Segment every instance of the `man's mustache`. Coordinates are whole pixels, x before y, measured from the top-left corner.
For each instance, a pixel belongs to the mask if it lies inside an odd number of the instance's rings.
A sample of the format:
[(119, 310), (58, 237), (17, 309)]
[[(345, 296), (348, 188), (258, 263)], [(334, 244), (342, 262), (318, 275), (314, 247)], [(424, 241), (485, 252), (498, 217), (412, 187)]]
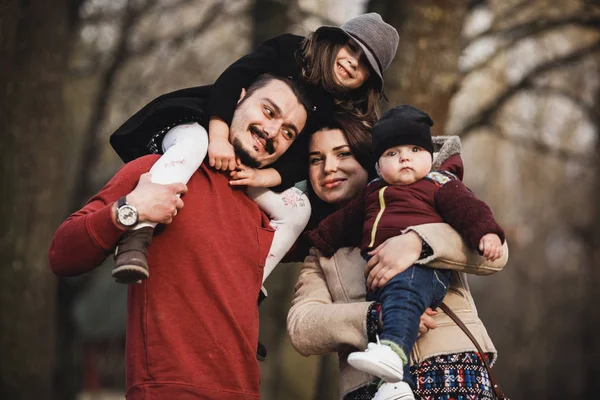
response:
[(273, 154), (275, 151), (272, 139), (268, 137), (268, 136), (265, 132), (255, 125), (250, 125), (249, 130), (258, 137), (265, 140), (265, 149), (269, 154)]

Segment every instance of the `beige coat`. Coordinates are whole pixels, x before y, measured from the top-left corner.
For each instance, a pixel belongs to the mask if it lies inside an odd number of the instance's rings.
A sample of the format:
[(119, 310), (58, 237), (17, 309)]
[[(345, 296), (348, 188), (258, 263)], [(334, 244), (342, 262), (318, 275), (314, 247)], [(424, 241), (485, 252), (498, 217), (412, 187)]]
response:
[[(358, 248), (345, 248), (337, 251), (332, 258), (323, 257), (313, 248), (305, 260), (296, 286), (296, 290), (287, 321), (287, 328), (293, 345), (301, 355), (317, 355), (337, 351), (339, 355), (341, 397), (372, 380), (373, 378), (349, 366), (345, 360), (350, 351), (366, 348), (366, 316), (370, 302), (365, 301), (366, 292), (364, 274), (365, 263)], [(450, 287), (444, 301), (463, 321), (473, 333), (485, 351), (493, 354), (493, 362), (496, 357), (496, 350), (479, 317), (469, 289), (465, 272), (483, 275), (491, 274), (502, 269), (508, 259), (508, 250), (505, 243), (503, 257), (492, 264), (468, 249), (459, 235), (446, 224), (428, 224), (407, 229), (416, 231), (433, 249), (433, 256), (423, 261), (429, 261), (428, 265), (458, 271), (453, 274)], [(417, 363), (435, 355), (475, 351), (474, 345), (455, 323), (440, 310), (435, 318), (438, 327), (419, 337), (411, 355), (411, 363)]]

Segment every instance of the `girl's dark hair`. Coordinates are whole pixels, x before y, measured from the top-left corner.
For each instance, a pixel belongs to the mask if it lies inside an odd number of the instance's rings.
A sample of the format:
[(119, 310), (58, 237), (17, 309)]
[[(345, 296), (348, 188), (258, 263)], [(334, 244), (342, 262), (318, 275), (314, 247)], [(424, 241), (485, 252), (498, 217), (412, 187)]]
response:
[[(375, 71), (373, 71), (362, 50), (353, 40), (342, 34), (327, 33), (326, 39), (313, 31), (303, 40), (299, 57), (303, 77), (309, 84), (321, 86), (334, 96), (334, 104), (340, 113), (348, 113), (359, 119), (369, 129), (380, 116), (379, 104), (385, 97)], [(370, 67), (370, 77), (359, 89), (349, 90), (337, 84), (333, 72), (333, 66), (339, 50), (347, 43), (360, 54), (361, 62)]]
[[(315, 133), (324, 130), (328, 130), (339, 129), (345, 137), (352, 153), (357, 162), (367, 171), (370, 180), (376, 177), (375, 164), (372, 148), (372, 140), (370, 130), (365, 127), (361, 120), (352, 115), (344, 115), (340, 114), (332, 116), (329, 120), (322, 123)], [(307, 226), (306, 230), (314, 229), (320, 221), (336, 210), (339, 206), (327, 203), (319, 198), (315, 193), (309, 181), (307, 195), (310, 201), (312, 209), (311, 217)]]

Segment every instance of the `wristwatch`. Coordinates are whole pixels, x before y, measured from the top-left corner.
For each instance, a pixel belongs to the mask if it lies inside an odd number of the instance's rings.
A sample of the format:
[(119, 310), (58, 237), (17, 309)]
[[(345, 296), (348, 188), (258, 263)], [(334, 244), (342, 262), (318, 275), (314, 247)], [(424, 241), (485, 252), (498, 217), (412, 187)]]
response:
[(117, 202), (117, 206), (116, 219), (118, 223), (126, 227), (130, 227), (135, 225), (138, 221), (138, 212), (136, 208), (126, 202), (126, 196), (122, 196)]

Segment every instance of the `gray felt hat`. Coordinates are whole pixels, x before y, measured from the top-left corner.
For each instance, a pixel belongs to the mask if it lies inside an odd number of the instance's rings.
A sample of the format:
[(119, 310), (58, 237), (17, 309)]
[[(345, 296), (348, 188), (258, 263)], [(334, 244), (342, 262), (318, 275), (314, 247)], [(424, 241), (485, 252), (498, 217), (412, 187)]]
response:
[(341, 26), (321, 26), (315, 31), (318, 36), (328, 33), (340, 33), (355, 40), (363, 50), (370, 65), (380, 79), (381, 88), (383, 85), (383, 71), (389, 67), (396, 53), (399, 41), (399, 36), (397, 30), (392, 26), (383, 21), (379, 14), (374, 12), (357, 16), (349, 20)]

